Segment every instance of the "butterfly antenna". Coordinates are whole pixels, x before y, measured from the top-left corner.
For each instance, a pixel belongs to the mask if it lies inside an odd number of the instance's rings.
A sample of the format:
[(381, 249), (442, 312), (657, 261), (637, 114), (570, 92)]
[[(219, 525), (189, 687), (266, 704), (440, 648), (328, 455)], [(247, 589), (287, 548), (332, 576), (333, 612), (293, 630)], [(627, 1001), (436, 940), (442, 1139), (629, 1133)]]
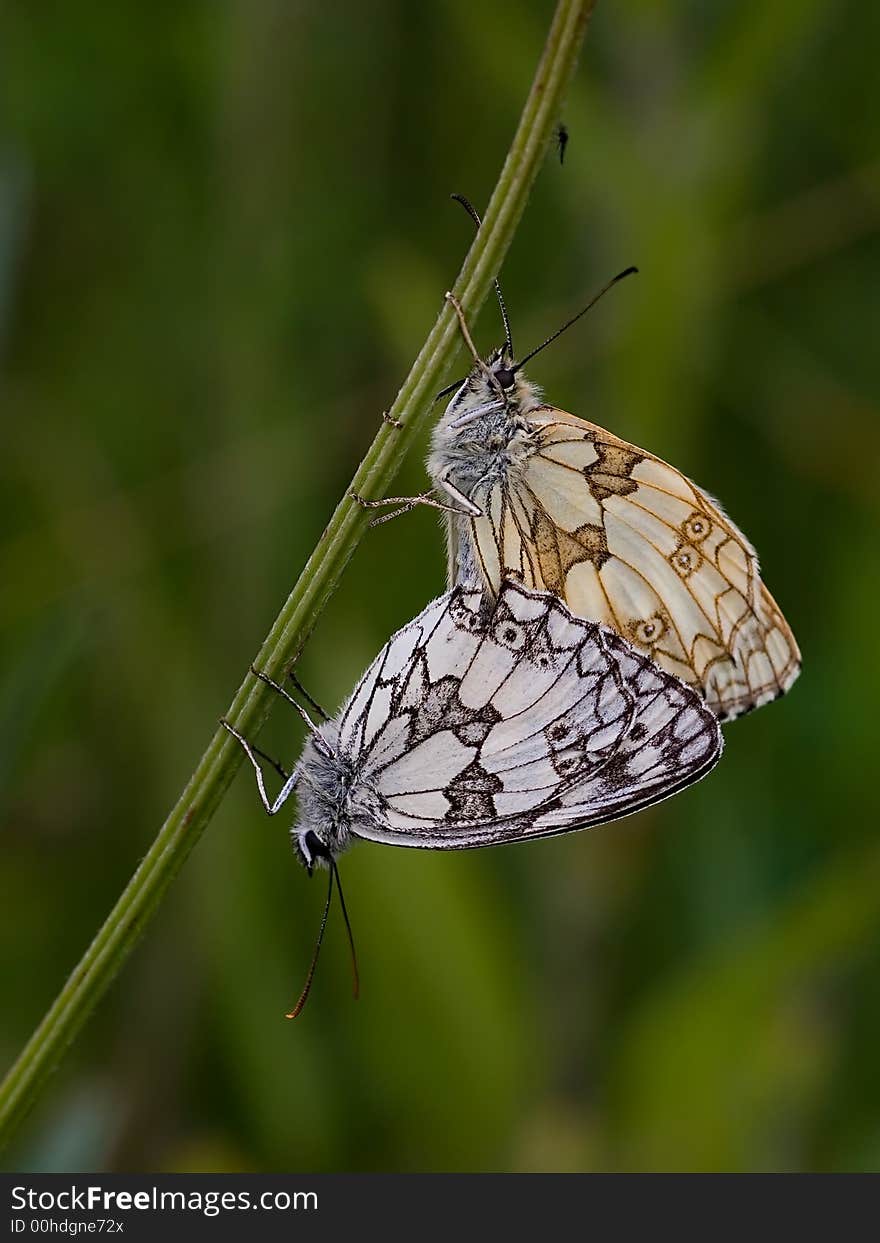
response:
[(356, 1001), (359, 997), (360, 986), (358, 966), (353, 934), (346, 906), (337, 864), (335, 860), (331, 855), (330, 866), (335, 879), (350, 948), (353, 979), (353, 996)]
[(296, 1003), (292, 1010), (285, 1015), (289, 1019), (295, 1019), (302, 1011), (309, 996), (325, 932), (332, 897), (334, 877), (337, 876), (335, 865), (331, 858), (331, 865), (329, 871), (328, 891), (315, 948), (304, 986)]
[(625, 278), (638, 272), (638, 267), (631, 266), (614, 277), (590, 300), (586, 306), (549, 337), (514, 366), (513, 371), (519, 371), (529, 361), (554, 341), (591, 309), (613, 286)]
[[(497, 277), (493, 282), (504, 326), (506, 347), (512, 359), (514, 355), (509, 318)], [(454, 192), (450, 197), (462, 205), (474, 221), (479, 229), (482, 223), (481, 218), (474, 207), (466, 197)]]

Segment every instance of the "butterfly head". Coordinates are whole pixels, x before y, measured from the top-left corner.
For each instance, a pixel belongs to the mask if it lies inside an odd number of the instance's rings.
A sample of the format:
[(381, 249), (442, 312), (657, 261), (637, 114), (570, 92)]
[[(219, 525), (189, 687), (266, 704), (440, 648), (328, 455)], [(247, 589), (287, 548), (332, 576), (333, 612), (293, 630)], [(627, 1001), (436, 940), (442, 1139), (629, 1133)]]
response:
[[(489, 373), (494, 379), (503, 394), (509, 394), (514, 392), (517, 382), (517, 368), (514, 360), (505, 345), (495, 350), (485, 362)], [(485, 376), (481, 368), (474, 368), (480, 371)]]
[(316, 866), (329, 867), (334, 855), (329, 846), (319, 837), (317, 832), (310, 828), (305, 829), (299, 828), (293, 835), (293, 844), (296, 855), (311, 877)]
[(456, 411), (454, 426), (463, 426), (473, 418), (474, 411), (487, 415), (502, 414), (507, 418), (528, 412), (541, 401), (539, 391), (526, 377), (507, 346), (500, 346), (485, 359), (475, 363), (468, 377), (450, 407)]

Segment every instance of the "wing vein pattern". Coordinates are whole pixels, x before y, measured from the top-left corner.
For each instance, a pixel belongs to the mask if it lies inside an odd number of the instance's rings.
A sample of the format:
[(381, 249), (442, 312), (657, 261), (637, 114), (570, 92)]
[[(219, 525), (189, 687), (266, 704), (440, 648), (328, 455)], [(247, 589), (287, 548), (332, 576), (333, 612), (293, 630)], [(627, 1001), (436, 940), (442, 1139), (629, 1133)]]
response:
[(540, 838), (612, 820), (663, 799), (707, 773), (720, 756), (722, 741), (716, 717), (693, 690), (652, 662), (612, 630), (576, 616), (556, 597), (507, 580), (489, 605), (481, 588), (456, 587), (395, 634), (365, 674), (340, 716), (336, 744), (342, 765), (357, 775), (358, 809), (351, 820), (352, 835), (386, 843), (438, 849), (458, 849)]

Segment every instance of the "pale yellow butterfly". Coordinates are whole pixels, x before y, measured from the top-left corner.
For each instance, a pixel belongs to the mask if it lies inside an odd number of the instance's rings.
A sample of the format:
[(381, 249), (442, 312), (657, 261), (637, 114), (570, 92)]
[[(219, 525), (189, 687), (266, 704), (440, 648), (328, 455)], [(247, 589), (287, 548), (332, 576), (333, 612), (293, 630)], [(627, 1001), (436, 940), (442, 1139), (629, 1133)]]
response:
[(474, 348), (460, 309), (451, 295), (476, 363), (455, 392), (434, 431), (427, 467), (437, 493), (370, 503), (396, 505), (395, 515), (421, 502), (445, 511), (450, 586), (479, 584), (495, 599), (505, 578), (514, 578), (530, 589), (554, 592), (577, 615), (611, 627), (665, 669), (699, 690), (720, 720), (729, 720), (785, 694), (800, 672), (800, 654), (794, 636), (761, 578), (755, 549), (715, 501), (675, 468), (598, 426), (543, 402), (521, 368), (538, 350), (516, 363), (505, 313), (506, 344), (483, 362)]

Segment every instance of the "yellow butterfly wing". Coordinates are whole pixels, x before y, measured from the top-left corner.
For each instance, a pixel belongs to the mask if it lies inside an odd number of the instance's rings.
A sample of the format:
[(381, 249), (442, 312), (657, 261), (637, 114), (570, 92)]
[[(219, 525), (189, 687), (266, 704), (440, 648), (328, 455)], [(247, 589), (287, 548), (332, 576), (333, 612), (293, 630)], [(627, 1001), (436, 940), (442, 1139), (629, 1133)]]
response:
[(555, 592), (577, 614), (611, 626), (668, 671), (700, 689), (721, 720), (734, 718), (785, 693), (799, 673), (800, 655), (794, 636), (760, 577), (756, 551), (715, 502), (670, 465), (593, 424), (548, 406), (529, 411), (536, 450), (487, 495), (483, 517), (471, 520), (476, 557), (486, 581), (494, 591), (506, 575), (518, 577), (527, 587)]

